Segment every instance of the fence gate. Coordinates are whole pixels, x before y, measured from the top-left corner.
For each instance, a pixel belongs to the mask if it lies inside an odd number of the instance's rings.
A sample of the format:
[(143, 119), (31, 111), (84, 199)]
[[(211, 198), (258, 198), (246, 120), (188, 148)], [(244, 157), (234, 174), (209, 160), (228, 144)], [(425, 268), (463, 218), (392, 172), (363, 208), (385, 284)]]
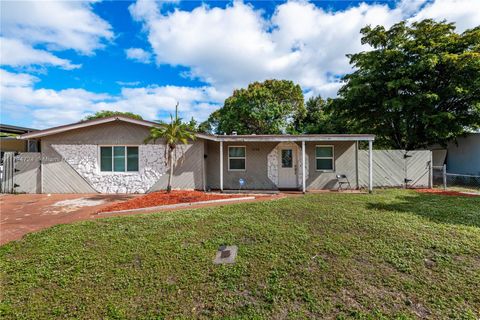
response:
[(405, 152), (405, 166), (406, 170), (405, 179), (405, 187), (417, 188), (418, 187), (432, 187), (432, 162), (431, 151), (426, 150), (424, 151), (413, 151)]
[[(427, 150), (415, 151), (395, 150), (373, 150), (373, 183), (374, 187), (405, 187), (410, 188), (431, 187), (431, 151)], [(364, 150), (359, 150), (359, 183), (362, 188), (368, 186), (368, 151)]]
[(16, 155), (12, 152), (6, 152), (3, 159), (2, 186), (2, 192), (7, 193), (41, 193), (41, 153), (35, 153), (31, 152), (19, 153)]

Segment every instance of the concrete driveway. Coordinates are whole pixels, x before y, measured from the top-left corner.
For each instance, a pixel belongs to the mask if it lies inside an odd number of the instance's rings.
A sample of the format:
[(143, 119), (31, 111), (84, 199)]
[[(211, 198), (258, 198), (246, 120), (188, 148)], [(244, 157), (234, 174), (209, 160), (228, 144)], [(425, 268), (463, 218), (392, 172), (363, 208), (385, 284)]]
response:
[(95, 213), (102, 207), (115, 202), (128, 200), (139, 195), (115, 195), (93, 194), (54, 194), (50, 195), (42, 194), (30, 194), (8, 195), (0, 195), (0, 245), (13, 240), (21, 239), (25, 234), (47, 228), (54, 225), (68, 223), (75, 221), (92, 219), (96, 216)]

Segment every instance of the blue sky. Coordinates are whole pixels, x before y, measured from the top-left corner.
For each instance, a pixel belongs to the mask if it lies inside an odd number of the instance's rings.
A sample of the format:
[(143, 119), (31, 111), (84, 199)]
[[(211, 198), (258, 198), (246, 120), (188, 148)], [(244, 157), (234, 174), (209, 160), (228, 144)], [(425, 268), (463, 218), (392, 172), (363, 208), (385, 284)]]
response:
[(319, 94), (326, 97), (334, 96), (341, 85), (338, 78), (351, 70), (345, 54), (369, 49), (360, 43), (359, 29), (368, 24), (389, 26), (403, 19), (415, 20), (431, 18), (456, 22), (459, 32), (480, 24), (480, 0), (335, 1), (290, 1), (208, 2), (186, 1), (158, 2), (140, 0), (136, 2), (119, 1), (89, 2), (1, 2), (1, 20), (0, 77), (1, 123), (42, 128), (78, 121), (87, 115), (103, 109), (137, 112), (147, 119), (165, 119), (179, 101), (182, 116), (188, 119), (192, 117), (200, 121), (221, 105), (233, 89), (245, 86), (252, 81), (279, 78), (292, 80), (301, 85), (306, 97)]

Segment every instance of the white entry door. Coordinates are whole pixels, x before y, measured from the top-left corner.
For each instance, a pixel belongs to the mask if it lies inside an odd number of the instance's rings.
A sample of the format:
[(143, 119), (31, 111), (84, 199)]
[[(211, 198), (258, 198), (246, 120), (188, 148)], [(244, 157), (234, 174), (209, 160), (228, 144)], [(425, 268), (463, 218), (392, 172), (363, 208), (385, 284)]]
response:
[(280, 148), (280, 157), (279, 172), (278, 179), (279, 183), (278, 188), (294, 188), (298, 187), (297, 180), (296, 150), (290, 147)]

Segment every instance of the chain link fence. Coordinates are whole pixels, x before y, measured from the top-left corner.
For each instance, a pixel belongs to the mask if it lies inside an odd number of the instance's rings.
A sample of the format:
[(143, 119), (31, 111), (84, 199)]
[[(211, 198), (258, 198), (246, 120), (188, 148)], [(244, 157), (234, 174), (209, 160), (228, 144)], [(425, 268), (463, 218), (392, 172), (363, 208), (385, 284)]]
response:
[(446, 165), (441, 166), (433, 166), (433, 185), (436, 187), (441, 187), (445, 189), (456, 189), (454, 188), (470, 189), (480, 191), (480, 176), (474, 175), (459, 174), (447, 173), (446, 169)]

